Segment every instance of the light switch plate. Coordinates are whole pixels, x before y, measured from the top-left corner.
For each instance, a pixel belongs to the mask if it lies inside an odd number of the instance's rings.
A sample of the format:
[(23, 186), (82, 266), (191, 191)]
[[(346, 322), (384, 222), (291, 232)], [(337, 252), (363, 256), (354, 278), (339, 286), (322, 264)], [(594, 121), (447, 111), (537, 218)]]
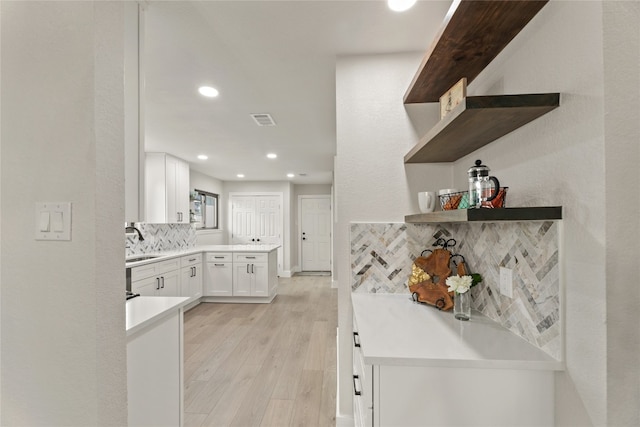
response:
[(513, 298), (513, 270), (505, 267), (500, 267), (500, 293), (506, 297)]
[(71, 202), (37, 202), (35, 208), (36, 227), (35, 228), (35, 240), (46, 240), (71, 241)]

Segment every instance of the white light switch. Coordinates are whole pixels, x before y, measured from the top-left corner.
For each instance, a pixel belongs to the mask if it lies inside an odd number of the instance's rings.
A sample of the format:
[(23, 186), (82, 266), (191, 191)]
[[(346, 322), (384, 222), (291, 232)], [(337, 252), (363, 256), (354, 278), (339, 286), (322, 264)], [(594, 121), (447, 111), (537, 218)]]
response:
[(54, 211), (52, 217), (52, 230), (59, 233), (64, 231), (63, 216), (63, 212), (59, 211)]
[(38, 202), (36, 205), (36, 227), (35, 240), (71, 240), (71, 202)]
[(40, 212), (40, 214), (39, 231), (43, 232), (47, 232), (49, 231), (50, 223), (50, 213), (47, 211)]

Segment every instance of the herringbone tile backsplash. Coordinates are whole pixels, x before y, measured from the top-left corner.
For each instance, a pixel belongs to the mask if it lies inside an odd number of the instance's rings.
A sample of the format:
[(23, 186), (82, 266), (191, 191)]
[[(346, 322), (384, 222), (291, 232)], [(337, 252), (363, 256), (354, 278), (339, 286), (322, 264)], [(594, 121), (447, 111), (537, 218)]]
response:
[[(372, 293), (409, 293), (407, 284), (411, 271), (411, 265), (424, 249), (433, 249), (433, 244), (437, 238), (455, 239), (457, 243), (451, 252), (462, 254), (470, 271), (482, 274), (483, 282), (471, 289), (473, 307), (556, 358), (560, 359), (562, 346), (560, 310), (559, 234), (558, 223), (551, 221), (540, 222), (439, 224), (371, 223), (351, 223), (351, 245), (352, 291)], [(499, 272), (500, 265), (513, 269), (513, 299), (500, 295)]]
[(189, 224), (168, 224), (136, 223), (135, 225), (142, 233), (144, 241), (140, 242), (138, 238), (137, 234), (127, 234), (125, 239), (126, 251), (126, 256), (177, 250), (185, 249), (189, 249), (195, 246), (196, 238), (195, 229)]

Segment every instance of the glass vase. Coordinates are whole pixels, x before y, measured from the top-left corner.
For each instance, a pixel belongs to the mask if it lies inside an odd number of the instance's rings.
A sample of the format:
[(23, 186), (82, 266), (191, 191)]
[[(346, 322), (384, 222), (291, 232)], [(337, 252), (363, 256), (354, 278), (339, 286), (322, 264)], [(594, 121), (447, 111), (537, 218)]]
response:
[(469, 291), (463, 293), (456, 293), (454, 296), (454, 315), (456, 319), (466, 321), (470, 319), (471, 311), (470, 303), (471, 301)]

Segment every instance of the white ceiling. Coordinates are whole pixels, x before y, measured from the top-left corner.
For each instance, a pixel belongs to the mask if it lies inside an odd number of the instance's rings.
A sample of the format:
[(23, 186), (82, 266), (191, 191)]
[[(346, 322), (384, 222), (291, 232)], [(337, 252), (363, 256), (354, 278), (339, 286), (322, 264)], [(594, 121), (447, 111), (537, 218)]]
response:
[[(335, 65), (337, 56), (405, 52), (426, 52), (452, 1), (421, 1), (409, 11), (402, 13), (390, 12), (385, 1), (347, 0), (235, 1), (152, 1), (147, 4), (145, 19), (145, 145), (146, 151), (168, 152), (191, 163), (191, 168), (225, 181), (238, 180), (237, 173), (244, 173), (246, 181), (283, 181), (288, 173), (295, 173), (294, 183), (331, 183), (336, 144), (335, 97)], [(274, 127), (257, 127), (250, 113), (269, 113), (278, 125)], [(221, 95), (216, 98), (203, 98), (196, 89), (204, 84), (216, 87)], [(273, 161), (266, 158), (268, 152), (275, 152), (279, 157)], [(206, 153), (210, 158), (203, 162), (195, 157)]]

